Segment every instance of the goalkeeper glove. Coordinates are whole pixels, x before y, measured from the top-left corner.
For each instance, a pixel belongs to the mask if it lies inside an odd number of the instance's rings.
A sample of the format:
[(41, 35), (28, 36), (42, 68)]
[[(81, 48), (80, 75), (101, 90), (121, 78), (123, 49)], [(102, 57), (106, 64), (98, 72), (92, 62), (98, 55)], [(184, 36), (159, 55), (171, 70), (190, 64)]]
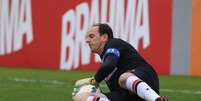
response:
[(97, 86), (98, 86), (99, 82), (97, 82), (95, 78), (93, 78), (90, 80), (90, 84)]
[(92, 77), (88, 78), (86, 78), (78, 80), (75, 82), (75, 87), (79, 87), (83, 85), (90, 84), (98, 86), (98, 82)]

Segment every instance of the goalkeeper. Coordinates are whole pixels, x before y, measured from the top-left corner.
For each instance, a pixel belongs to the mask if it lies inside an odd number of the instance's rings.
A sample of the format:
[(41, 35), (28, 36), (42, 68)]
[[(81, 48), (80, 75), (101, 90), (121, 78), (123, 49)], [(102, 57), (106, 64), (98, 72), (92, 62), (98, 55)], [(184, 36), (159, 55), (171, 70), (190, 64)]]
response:
[(159, 81), (157, 73), (155, 71), (150, 64), (146, 62), (140, 54), (128, 43), (120, 39), (114, 38), (113, 37), (113, 32), (111, 28), (106, 24), (95, 24), (90, 28), (85, 37), (87, 43), (92, 51), (92, 52), (97, 53), (101, 57), (102, 63), (99, 69), (96, 73), (93, 79), (89, 80), (89, 83), (93, 85), (97, 85), (103, 80), (105, 80), (107, 85), (110, 90), (110, 92), (104, 94), (106, 97), (99, 96), (98, 94), (95, 95), (91, 93), (84, 93), (74, 97), (74, 101), (168, 101), (167, 97), (163, 97), (159, 96)]

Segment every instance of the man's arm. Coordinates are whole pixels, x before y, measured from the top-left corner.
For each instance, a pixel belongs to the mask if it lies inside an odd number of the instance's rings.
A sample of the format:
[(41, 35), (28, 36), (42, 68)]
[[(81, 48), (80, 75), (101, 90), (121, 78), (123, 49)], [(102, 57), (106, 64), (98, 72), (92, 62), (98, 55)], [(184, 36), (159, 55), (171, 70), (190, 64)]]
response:
[(97, 85), (98, 85), (99, 81), (100, 82), (112, 72), (116, 66), (118, 59), (118, 57), (116, 55), (112, 54), (108, 54), (104, 59), (104, 61), (101, 65), (99, 69), (95, 75), (96, 76), (82, 79), (76, 81), (75, 86), (77, 87), (88, 84)]
[(101, 65), (99, 69), (95, 75), (95, 77), (94, 77), (97, 82), (101, 82), (103, 80), (113, 71), (117, 64), (118, 60), (119, 57), (117, 55), (113, 54), (107, 54), (107, 56), (105, 56), (104, 61)]

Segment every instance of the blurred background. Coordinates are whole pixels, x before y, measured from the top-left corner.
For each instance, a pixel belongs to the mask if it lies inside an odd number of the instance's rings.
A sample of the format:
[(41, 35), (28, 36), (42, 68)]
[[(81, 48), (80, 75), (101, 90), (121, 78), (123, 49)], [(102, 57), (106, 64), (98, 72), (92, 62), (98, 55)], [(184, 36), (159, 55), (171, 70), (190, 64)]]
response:
[[(99, 56), (92, 54), (84, 39), (87, 31), (90, 26), (96, 23), (107, 23), (112, 27), (115, 37), (120, 38), (128, 42), (135, 47), (148, 62), (153, 65), (160, 77), (161, 95), (167, 95), (171, 101), (182, 101), (197, 100), (201, 99), (201, 64), (200, 60), (201, 54), (201, 33), (201, 22), (200, 18), (201, 14), (201, 0), (41, 0), (0, 0), (0, 101), (54, 101), (59, 99), (61, 101), (71, 101), (71, 94), (74, 81), (81, 78), (92, 76), (98, 68), (100, 64), (100, 60)], [(104, 83), (100, 86), (106, 91), (108, 90)]]

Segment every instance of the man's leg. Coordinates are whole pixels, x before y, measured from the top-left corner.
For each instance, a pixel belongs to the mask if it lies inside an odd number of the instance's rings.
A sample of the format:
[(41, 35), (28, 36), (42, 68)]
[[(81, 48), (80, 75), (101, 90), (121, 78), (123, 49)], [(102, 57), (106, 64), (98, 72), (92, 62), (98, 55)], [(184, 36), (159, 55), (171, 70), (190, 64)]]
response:
[(125, 72), (127, 73), (122, 74), (119, 79), (119, 85), (123, 88), (127, 89), (132, 92), (139, 96), (140, 97), (148, 101), (167, 101), (167, 98), (163, 97), (160, 97), (149, 85), (139, 78), (134, 74), (129, 72)]

